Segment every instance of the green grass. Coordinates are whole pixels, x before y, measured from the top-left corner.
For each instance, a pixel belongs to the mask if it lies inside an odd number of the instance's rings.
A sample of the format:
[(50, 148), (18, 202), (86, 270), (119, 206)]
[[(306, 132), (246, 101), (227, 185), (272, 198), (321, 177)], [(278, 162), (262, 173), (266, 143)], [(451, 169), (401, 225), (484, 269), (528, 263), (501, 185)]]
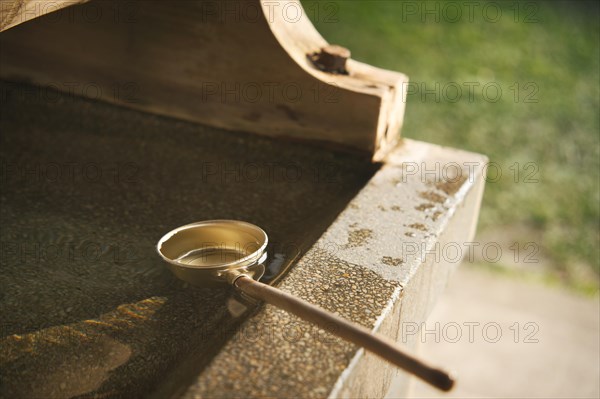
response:
[[(508, 1), (493, 2), (501, 6), (502, 16), (494, 23), (495, 16), (493, 5), (483, 11), (486, 1), (468, 2), (478, 4), (469, 20), (468, 10), (461, 1), (307, 1), (302, 3), (318, 29), (329, 42), (349, 47), (353, 58), (381, 67), (406, 73), (415, 85), (410, 89), (434, 89), (437, 81), (442, 92), (439, 101), (431, 94), (424, 98), (421, 90), (408, 95), (403, 136), (484, 153), (502, 168), (502, 179), (487, 183), (479, 231), (500, 235), (517, 225), (531, 232), (530, 236), (514, 237), (514, 241), (533, 241), (539, 246), (548, 278), (557, 280), (570, 287), (594, 293), (599, 287), (600, 196), (599, 179), (600, 142), (599, 109), (600, 33), (597, 3), (520, 2)], [(485, 98), (482, 87), (490, 82), (502, 89), (502, 95), (496, 103)], [(407, 7), (440, 9), (438, 22), (433, 14), (407, 14)], [(453, 91), (443, 95), (443, 88), (453, 81), (462, 88), (462, 97), (455, 102)], [(455, 23), (448, 3), (461, 5), (462, 17)], [(466, 82), (480, 83), (472, 91), (474, 95), (471, 102)], [(515, 182), (515, 167), (518, 163), (520, 172)]]

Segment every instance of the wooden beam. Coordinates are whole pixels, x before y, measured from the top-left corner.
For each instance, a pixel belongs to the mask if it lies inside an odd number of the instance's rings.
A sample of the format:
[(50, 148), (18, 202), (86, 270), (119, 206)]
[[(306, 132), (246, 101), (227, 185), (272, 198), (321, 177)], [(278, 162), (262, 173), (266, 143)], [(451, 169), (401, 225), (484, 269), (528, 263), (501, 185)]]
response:
[(311, 23), (298, 0), (288, 0), (275, 2), (254, 0), (208, 1), (144, 1), (128, 2), (91, 0), (29, 21), (0, 34), (0, 77), (7, 80), (25, 81), (146, 111), (228, 129), (299, 140), (326, 142), (361, 151), (378, 161), (396, 144), (403, 118), (407, 78), (402, 74), (373, 67), (350, 59), (345, 62), (345, 73), (329, 72), (315, 65), (310, 57), (328, 45)]
[(55, 0), (51, 1), (43, 0), (0, 0), (0, 32), (30, 20), (61, 9), (70, 6), (88, 1), (89, 0)]

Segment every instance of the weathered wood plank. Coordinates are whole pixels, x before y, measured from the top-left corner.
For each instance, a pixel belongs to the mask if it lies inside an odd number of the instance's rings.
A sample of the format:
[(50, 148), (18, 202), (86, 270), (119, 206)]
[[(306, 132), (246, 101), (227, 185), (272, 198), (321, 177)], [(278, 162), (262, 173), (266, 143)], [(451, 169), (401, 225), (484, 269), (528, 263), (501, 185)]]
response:
[(381, 160), (396, 141), (402, 121), (407, 79), (405, 75), (372, 67), (349, 59), (346, 64), (348, 74), (328, 73), (317, 68), (308, 57), (328, 44), (315, 29), (302, 10), (297, 20), (289, 20), (290, 8), (302, 9), (299, 1), (263, 2), (256, 0), (219, 2), (203, 0), (170, 2), (153, 1), (122, 2), (116, 1), (92, 1), (37, 18), (0, 34), (0, 76), (4, 79), (29, 82), (146, 111), (233, 130), (294, 139), (327, 142), (365, 152), (376, 160)]
[(55, 0), (51, 1), (43, 0), (0, 0), (0, 32), (30, 20), (36, 18), (72, 5), (83, 3), (89, 0)]

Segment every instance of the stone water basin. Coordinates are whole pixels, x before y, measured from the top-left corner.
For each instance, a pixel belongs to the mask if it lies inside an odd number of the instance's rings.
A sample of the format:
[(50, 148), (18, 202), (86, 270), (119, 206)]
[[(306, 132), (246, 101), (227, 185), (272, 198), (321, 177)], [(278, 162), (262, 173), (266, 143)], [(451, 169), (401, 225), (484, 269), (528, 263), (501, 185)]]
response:
[(238, 219), (257, 224), (267, 231), (271, 240), (265, 280), (273, 283), (312, 245), (377, 169), (364, 158), (317, 147), (224, 131), (126, 109), (39, 88), (5, 82), (2, 88), (0, 213), (2, 253), (0, 313), (2, 317), (0, 392), (2, 397), (139, 397), (158, 391), (167, 396), (175, 395), (200, 373), (252, 310), (236, 318), (227, 308), (233, 306), (231, 290), (197, 289), (175, 279), (163, 265), (154, 248), (157, 240), (167, 231), (184, 224), (207, 219)]

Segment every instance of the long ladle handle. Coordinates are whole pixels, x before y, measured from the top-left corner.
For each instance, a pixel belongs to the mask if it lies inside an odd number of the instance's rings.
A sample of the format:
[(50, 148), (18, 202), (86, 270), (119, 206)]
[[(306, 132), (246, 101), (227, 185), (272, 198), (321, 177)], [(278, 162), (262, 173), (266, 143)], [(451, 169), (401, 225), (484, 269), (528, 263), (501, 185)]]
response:
[(448, 391), (453, 387), (454, 381), (446, 372), (428, 365), (403, 351), (392, 341), (382, 336), (374, 334), (365, 328), (350, 322), (307, 302), (268, 285), (258, 282), (247, 276), (243, 275), (235, 280), (234, 285), (240, 290), (251, 297), (261, 300), (285, 310), (305, 320), (321, 326), (331, 328), (330, 332), (346, 340), (356, 344), (374, 353), (395, 365), (416, 376), (430, 384), (444, 391)]

